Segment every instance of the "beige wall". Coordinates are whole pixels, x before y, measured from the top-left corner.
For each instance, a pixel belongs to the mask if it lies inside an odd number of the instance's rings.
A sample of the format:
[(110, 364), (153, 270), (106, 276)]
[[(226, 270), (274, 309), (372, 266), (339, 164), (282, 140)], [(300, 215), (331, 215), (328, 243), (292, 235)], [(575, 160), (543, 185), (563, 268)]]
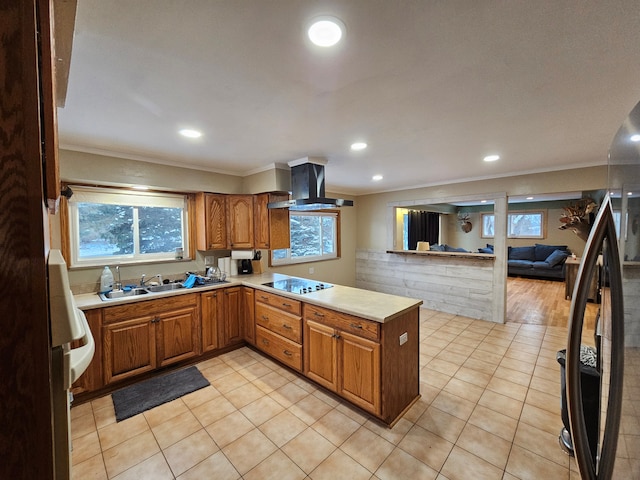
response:
[[(486, 195), (488, 199), (493, 195), (499, 196), (499, 192), (505, 192), (508, 196), (595, 190), (606, 188), (607, 182), (607, 166), (578, 169), (476, 181), (367, 195), (357, 197), (358, 212), (357, 223), (357, 238), (356, 247), (360, 249), (385, 250), (393, 248), (393, 235), (390, 229), (394, 220), (393, 211), (388, 205), (410, 205), (414, 202), (429, 202), (440, 203), (452, 200)], [(479, 224), (474, 223), (473, 232), (479, 232)], [(492, 242), (478, 241), (478, 246)], [(453, 232), (449, 223), (448, 236)], [(476, 242), (469, 240), (469, 244), (473, 243), (474, 247)], [(447, 240), (452, 244), (451, 237)]]
[(144, 185), (161, 189), (188, 192), (203, 191), (221, 193), (244, 193), (242, 177), (186, 168), (125, 159), (65, 150), (60, 150), (60, 176), (63, 181), (94, 184), (106, 186), (114, 185), (121, 186)]
[[(289, 174), (288, 170), (265, 171), (244, 178), (230, 175), (85, 153), (60, 150), (61, 181), (115, 186), (145, 185), (159, 189), (187, 192), (202, 191), (222, 193), (256, 193), (282, 189)], [(336, 260), (284, 267), (272, 268), (273, 271), (351, 286), (355, 285), (355, 266), (356, 212), (354, 207), (343, 208), (341, 215), (342, 243), (341, 247), (342, 257)], [(204, 271), (205, 256), (223, 257), (231, 255), (228, 250), (210, 252), (196, 252), (196, 258), (192, 261), (158, 263), (121, 267), (122, 280), (131, 283), (138, 281), (143, 273), (149, 277), (160, 273), (165, 278), (184, 278), (185, 271)], [(102, 267), (75, 269), (70, 271), (71, 288), (75, 293), (97, 291)], [(59, 215), (49, 217), (52, 248), (60, 248), (60, 224)], [(267, 251), (263, 251), (263, 267), (267, 266)], [(309, 267), (314, 268), (314, 274), (309, 273)]]

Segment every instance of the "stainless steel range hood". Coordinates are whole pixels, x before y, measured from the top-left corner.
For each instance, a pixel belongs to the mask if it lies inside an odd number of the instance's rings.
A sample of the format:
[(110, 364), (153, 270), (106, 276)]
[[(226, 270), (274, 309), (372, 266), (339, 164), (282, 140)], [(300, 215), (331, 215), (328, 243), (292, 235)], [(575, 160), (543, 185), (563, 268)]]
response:
[(327, 160), (306, 157), (288, 163), (291, 168), (291, 179), (292, 199), (287, 201), (273, 202), (268, 204), (269, 209), (285, 208), (296, 211), (305, 210), (309, 210), (330, 209), (345, 206), (353, 206), (353, 200), (338, 199), (325, 197), (325, 183), (324, 166)]

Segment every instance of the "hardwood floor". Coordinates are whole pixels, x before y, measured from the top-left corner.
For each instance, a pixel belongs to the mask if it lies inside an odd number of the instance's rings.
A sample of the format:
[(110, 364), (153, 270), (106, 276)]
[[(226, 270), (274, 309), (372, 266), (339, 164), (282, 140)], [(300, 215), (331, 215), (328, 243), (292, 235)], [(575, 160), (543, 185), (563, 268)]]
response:
[[(507, 281), (507, 323), (529, 324), (551, 326), (567, 326), (571, 301), (565, 298), (565, 283), (560, 281), (521, 278), (517, 277), (509, 277)], [(600, 304), (588, 302), (586, 307), (584, 328), (593, 329)]]

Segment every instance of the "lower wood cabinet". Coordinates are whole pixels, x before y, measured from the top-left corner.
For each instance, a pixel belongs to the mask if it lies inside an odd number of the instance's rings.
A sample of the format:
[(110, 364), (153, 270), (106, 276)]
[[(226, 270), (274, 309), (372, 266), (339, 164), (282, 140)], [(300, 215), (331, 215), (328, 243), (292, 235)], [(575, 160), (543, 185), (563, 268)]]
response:
[(287, 365), (299, 371), (303, 371), (301, 312), (301, 302), (277, 295), (260, 291), (256, 293), (255, 302), (256, 347)]
[(379, 323), (309, 304), (303, 304), (304, 328), (304, 374), (310, 379), (341, 396), (353, 404), (374, 415), (391, 426), (419, 396), (419, 371), (418, 340), (419, 311), (417, 307), (386, 323)]
[(253, 345), (255, 345), (255, 292), (253, 288), (243, 286), (241, 289), (241, 308), (240, 315), (242, 322), (242, 331), (244, 340)]
[(243, 340), (242, 311), (242, 287), (230, 287), (201, 293), (202, 329), (202, 353), (239, 343)]
[(242, 299), (241, 294), (241, 287), (230, 287), (223, 290), (224, 300), (224, 310), (223, 321), (219, 332), (221, 340), (220, 347), (224, 347), (242, 342), (243, 338), (242, 324), (240, 316)]
[(213, 290), (201, 294), (201, 316), (202, 338), (202, 351), (203, 353), (220, 348), (219, 324), (223, 322), (224, 314), (224, 296), (222, 290)]
[(342, 396), (354, 404), (376, 415), (380, 415), (380, 344), (375, 342), (311, 320), (305, 319), (305, 375), (318, 383)]
[(102, 343), (104, 384), (107, 384), (130, 377), (195, 356), (200, 354), (200, 312), (199, 295), (190, 294), (112, 307), (103, 309)]

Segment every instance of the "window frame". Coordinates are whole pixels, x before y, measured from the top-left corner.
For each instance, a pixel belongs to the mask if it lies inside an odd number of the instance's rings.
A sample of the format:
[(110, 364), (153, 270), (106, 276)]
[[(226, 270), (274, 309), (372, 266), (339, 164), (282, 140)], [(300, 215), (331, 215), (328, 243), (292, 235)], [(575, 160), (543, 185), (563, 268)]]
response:
[[(290, 211), (290, 215), (315, 216), (330, 216), (335, 218), (334, 230), (335, 234), (334, 242), (335, 246), (335, 253), (330, 255), (310, 256), (291, 258), (291, 248), (278, 250), (287, 250), (287, 257), (283, 259), (274, 259), (274, 253), (276, 250), (271, 250), (269, 257), (269, 266), (277, 267), (282, 266), (303, 264), (337, 259), (341, 257), (341, 218), (339, 209), (329, 209), (325, 210)], [(290, 224), (290, 237), (295, 233), (291, 231), (291, 222)]]
[[(74, 197), (61, 199), (60, 212), (61, 244), (62, 250), (70, 269), (77, 268), (93, 268), (109, 264), (122, 265), (131, 265), (174, 262), (192, 260), (195, 249), (195, 237), (194, 233), (195, 225), (195, 196), (191, 193), (154, 190), (143, 191), (117, 187), (77, 185), (69, 185), (74, 193)], [(182, 218), (183, 254), (182, 259), (177, 259), (174, 253), (167, 252), (163, 253), (143, 254), (137, 253), (124, 255), (95, 257), (85, 260), (79, 258), (79, 236), (77, 201), (77, 195), (89, 197), (103, 195), (108, 198), (124, 198), (128, 196), (135, 201), (130, 203), (138, 203), (137, 207), (146, 206), (162, 206), (154, 203), (153, 199), (169, 199), (177, 204), (182, 203), (183, 213)], [(145, 199), (147, 204), (140, 204), (139, 199)], [(134, 239), (134, 244), (138, 245), (140, 239)], [(117, 204), (97, 201), (94, 203)]]
[[(546, 210), (533, 210), (529, 211), (513, 211), (508, 213), (507, 224), (507, 238), (520, 239), (546, 239), (547, 230), (547, 214)], [(511, 222), (511, 217), (519, 215), (541, 215), (541, 230), (540, 235), (514, 235), (509, 233)], [(495, 221), (495, 213), (485, 212), (487, 213), (481, 213), (481, 238), (486, 238), (490, 239), (495, 237), (495, 235), (488, 235), (485, 230), (485, 217), (494, 217)]]

